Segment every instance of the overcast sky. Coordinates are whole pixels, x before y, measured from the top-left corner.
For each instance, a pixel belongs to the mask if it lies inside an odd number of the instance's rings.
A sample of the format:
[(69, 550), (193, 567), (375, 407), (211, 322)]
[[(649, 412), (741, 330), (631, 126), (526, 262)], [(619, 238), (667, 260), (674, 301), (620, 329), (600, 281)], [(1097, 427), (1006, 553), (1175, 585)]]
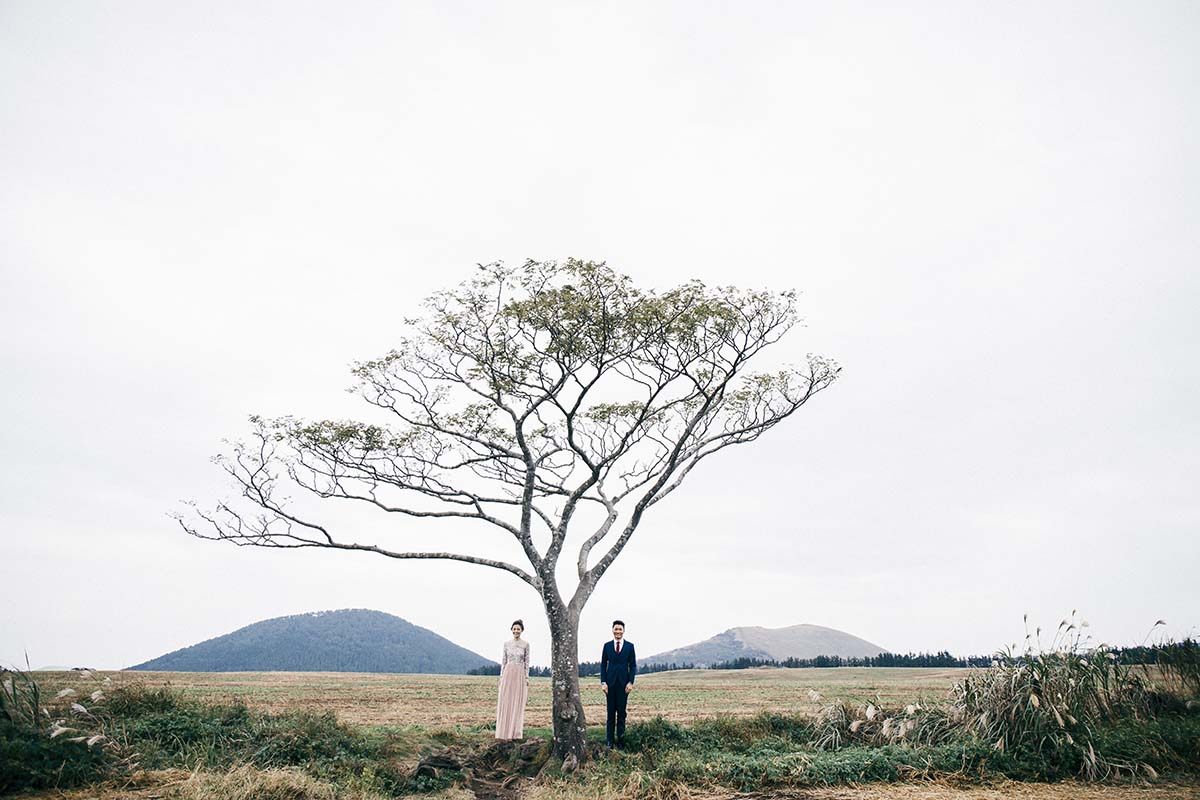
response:
[[(509, 574), (465, 564), (391, 561), (367, 554), (263, 551), (189, 539), (168, 516), (186, 498), (208, 503), (231, 492), (209, 457), (248, 430), (247, 415), (363, 416), (347, 365), (391, 348), (426, 294), (468, 278), (476, 262), (577, 257), (606, 261), (647, 288), (689, 281), (800, 290), (806, 325), (780, 346), (785, 357), (818, 351), (844, 365), (842, 380), (758, 443), (710, 460), (648, 517), (583, 614), (582, 658), (596, 658), (615, 615), (644, 655), (699, 641), (735, 625), (826, 624), (892, 649), (986, 653), (1023, 637), (1022, 614), (1049, 628), (1077, 608), (1101, 641), (1139, 643), (1160, 617), (1175, 637), (1200, 629), (1200, 4), (1192, 2), (867, 4), (819, 3), (16, 2), (0, 1), (0, 516), (0, 662), (120, 668), (272, 616), (353, 606), (391, 612), (495, 659), (513, 617), (525, 617), (536, 663), (549, 663), (548, 633), (535, 592)], [(452, 535), (502, 556), (511, 542), (367, 515), (343, 518), (358, 539), (432, 546)]]

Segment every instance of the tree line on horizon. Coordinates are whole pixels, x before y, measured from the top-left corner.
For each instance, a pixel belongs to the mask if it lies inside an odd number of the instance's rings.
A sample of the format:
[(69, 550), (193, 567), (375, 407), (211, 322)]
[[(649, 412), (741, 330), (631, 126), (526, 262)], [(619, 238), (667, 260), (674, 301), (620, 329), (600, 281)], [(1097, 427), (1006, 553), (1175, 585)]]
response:
[[(780, 660), (745, 657), (699, 666), (693, 663), (656, 663), (637, 667), (639, 675), (666, 671), (696, 669), (731, 670), (766, 668), (896, 667), (905, 668), (958, 668), (991, 666), (996, 659), (996, 655), (984, 656), (980, 655), (956, 656), (947, 651), (932, 653), (913, 653), (901, 654), (885, 652), (875, 656), (862, 657), (818, 656), (811, 658), (789, 658)], [(1200, 661), (1200, 641), (1188, 638), (1179, 641), (1150, 646), (1146, 645), (1108, 648), (1108, 652), (1122, 665), (1152, 665), (1161, 663), (1165, 659), (1177, 660), (1181, 658)], [(600, 674), (600, 661), (579, 663), (579, 677), (594, 677)], [(500, 675), (500, 665), (488, 665), (468, 670), (469, 675)], [(552, 672), (549, 667), (533, 666), (529, 670), (530, 677), (551, 677)]]
[[(693, 664), (684, 664), (670, 663), (666, 664), (639, 665), (637, 674), (646, 674), (672, 670), (693, 669), (698, 668)], [(579, 677), (592, 677), (600, 675), (600, 662), (581, 662), (579, 666)], [(467, 675), (484, 676), (498, 676), (501, 669), (499, 665), (486, 665), (468, 670)], [(538, 666), (530, 666), (529, 671), (529, 677), (551, 677), (552, 671), (550, 667)]]
[[(708, 665), (700, 665), (690, 662), (665, 662), (638, 666), (638, 674), (648, 674), (667, 671), (696, 669), (733, 670), (760, 667), (791, 668), (842, 667), (949, 667), (988, 666), (993, 658), (981, 656), (957, 657), (944, 651), (934, 654), (898, 654), (884, 653), (876, 657), (850, 658), (835, 656), (819, 656), (810, 659), (792, 658), (780, 660), (753, 658), (746, 657), (719, 662)], [(579, 663), (579, 677), (592, 677), (600, 675), (600, 661)], [(500, 675), (499, 665), (486, 665), (468, 671), (468, 675)], [(532, 666), (529, 671), (530, 677), (551, 677), (550, 667)]]
[(934, 653), (911, 653), (903, 654), (884, 652), (876, 656), (849, 657), (821, 655), (810, 658), (765, 659), (744, 657), (715, 663), (708, 669), (745, 669), (759, 667), (798, 668), (865, 667), (956, 667), (989, 666), (994, 658), (990, 656), (955, 656), (945, 650)]

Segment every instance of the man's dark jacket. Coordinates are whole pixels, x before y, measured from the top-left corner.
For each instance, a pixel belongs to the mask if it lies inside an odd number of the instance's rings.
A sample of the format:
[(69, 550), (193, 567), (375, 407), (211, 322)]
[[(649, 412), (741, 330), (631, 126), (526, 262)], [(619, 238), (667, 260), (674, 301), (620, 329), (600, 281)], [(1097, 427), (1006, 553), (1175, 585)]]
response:
[(600, 680), (611, 688), (619, 687), (623, 690), (625, 685), (634, 683), (637, 669), (635, 649), (631, 642), (623, 640), (621, 644), (621, 652), (617, 654), (614, 641), (608, 641), (603, 647), (600, 671)]

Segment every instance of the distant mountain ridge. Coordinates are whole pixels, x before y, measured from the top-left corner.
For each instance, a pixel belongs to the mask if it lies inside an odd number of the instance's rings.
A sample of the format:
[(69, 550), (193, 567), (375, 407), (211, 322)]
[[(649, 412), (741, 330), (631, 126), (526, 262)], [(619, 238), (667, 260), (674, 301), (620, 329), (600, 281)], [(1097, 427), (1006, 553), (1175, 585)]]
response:
[(646, 664), (693, 664), (698, 667), (711, 665), (740, 658), (779, 660), (790, 658), (814, 658), (818, 656), (864, 657), (880, 655), (884, 649), (870, 642), (835, 629), (809, 624), (802, 624), (774, 629), (756, 626), (732, 628), (703, 641), (654, 655), (642, 660)]
[(412, 624), (397, 616), (367, 609), (346, 609), (293, 615), (264, 620), (229, 633), (164, 655), (128, 668), (134, 670), (205, 672), (277, 671), (308, 671), (463, 674), (469, 669), (497, 663), (460, 646), (429, 630)]

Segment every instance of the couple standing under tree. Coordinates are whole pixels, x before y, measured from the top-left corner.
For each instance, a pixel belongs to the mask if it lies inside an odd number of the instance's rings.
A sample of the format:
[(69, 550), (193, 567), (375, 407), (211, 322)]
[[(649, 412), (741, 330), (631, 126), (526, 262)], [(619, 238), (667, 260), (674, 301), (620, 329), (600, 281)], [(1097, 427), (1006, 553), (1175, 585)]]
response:
[[(612, 626), (613, 638), (604, 644), (601, 659), (600, 682), (607, 701), (606, 743), (609, 748), (623, 746), (628, 695), (632, 692), (637, 669), (634, 644), (624, 640), (624, 622), (615, 619)], [(504, 644), (499, 685), (495, 735), (497, 739), (514, 739), (523, 737), (524, 711), (528, 692), (529, 644), (521, 638), (525, 627), (522, 620), (515, 620), (511, 626), (512, 638)]]

